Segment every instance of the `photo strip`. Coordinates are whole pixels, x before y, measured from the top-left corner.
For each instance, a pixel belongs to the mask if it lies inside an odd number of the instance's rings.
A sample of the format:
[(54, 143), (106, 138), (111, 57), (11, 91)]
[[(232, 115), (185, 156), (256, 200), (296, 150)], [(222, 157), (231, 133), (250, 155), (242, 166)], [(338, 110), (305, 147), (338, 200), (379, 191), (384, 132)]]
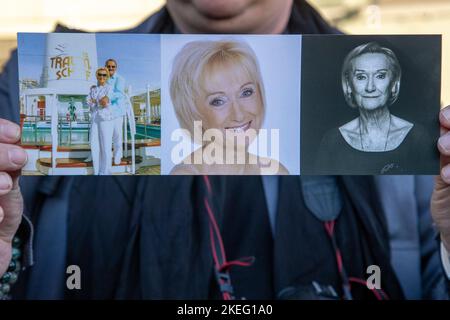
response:
[(160, 157), (161, 116), (160, 77), (160, 35), (89, 34), (51, 33), (47, 34), (31, 33), (20, 33), (18, 39), (20, 105), (21, 146), (27, 151), (28, 161), (22, 172), (27, 175), (159, 175), (161, 162)]
[(344, 175), (439, 174), (439, 159), (436, 144), (439, 134), (438, 115), (440, 108), (441, 68), (441, 35), (376, 35), (358, 36), (336, 35), (167, 35), (23, 33), (18, 35), (21, 145), (28, 153), (28, 161), (23, 171), (25, 175)]

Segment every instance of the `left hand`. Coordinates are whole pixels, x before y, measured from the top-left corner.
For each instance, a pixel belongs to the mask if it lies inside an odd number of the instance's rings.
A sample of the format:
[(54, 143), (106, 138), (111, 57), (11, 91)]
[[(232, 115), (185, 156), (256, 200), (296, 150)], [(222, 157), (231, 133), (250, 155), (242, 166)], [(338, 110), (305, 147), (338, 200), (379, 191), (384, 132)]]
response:
[(440, 175), (435, 178), (435, 185), (431, 202), (431, 212), (435, 223), (441, 235), (441, 239), (448, 252), (450, 252), (450, 105), (442, 109), (439, 115), (439, 119), (441, 128), (441, 136), (438, 141), (438, 148), (440, 152), (440, 163), (441, 170)]
[(103, 97), (99, 100), (100, 104), (102, 107), (106, 107), (109, 103), (109, 98), (106, 96)]

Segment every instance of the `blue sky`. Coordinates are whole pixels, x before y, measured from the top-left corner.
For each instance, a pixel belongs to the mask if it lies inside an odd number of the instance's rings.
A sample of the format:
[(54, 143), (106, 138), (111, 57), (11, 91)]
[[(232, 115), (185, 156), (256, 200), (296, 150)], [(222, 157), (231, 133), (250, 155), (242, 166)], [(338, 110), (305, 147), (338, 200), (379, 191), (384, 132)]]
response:
[[(118, 73), (124, 77), (127, 83), (132, 86), (133, 92), (144, 90), (148, 83), (153, 88), (160, 88), (160, 37), (146, 34), (96, 34), (98, 66), (103, 66), (105, 61), (109, 58), (115, 59), (118, 63)], [(20, 33), (18, 37), (19, 71), (19, 75), (20, 79), (40, 79), (45, 56), (46, 34), (40, 33)]]

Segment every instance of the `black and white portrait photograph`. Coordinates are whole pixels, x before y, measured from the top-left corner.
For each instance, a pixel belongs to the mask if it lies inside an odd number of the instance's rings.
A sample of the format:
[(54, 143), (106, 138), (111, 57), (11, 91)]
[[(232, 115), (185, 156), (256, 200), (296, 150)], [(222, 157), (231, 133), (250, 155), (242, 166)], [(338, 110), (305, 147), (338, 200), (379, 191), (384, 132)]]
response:
[(344, 174), (348, 175), (381, 174), (439, 174), (439, 160), (436, 145), (439, 134), (438, 112), (440, 108), (441, 36), (337, 36), (317, 37), (303, 37), (302, 73), (301, 140), (302, 149), (301, 156), (302, 174)]

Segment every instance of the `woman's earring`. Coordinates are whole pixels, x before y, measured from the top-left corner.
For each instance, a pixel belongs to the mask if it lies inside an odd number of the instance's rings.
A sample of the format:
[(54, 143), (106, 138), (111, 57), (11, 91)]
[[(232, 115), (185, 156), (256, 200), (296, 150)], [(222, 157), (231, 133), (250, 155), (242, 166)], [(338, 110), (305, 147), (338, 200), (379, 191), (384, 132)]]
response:
[(398, 94), (400, 84), (399, 81), (397, 81), (392, 88), (392, 94), (394, 95)]
[(348, 86), (347, 88), (347, 92), (346, 95), (347, 93), (347, 98), (350, 99), (352, 98), (352, 93), (350, 88)]

